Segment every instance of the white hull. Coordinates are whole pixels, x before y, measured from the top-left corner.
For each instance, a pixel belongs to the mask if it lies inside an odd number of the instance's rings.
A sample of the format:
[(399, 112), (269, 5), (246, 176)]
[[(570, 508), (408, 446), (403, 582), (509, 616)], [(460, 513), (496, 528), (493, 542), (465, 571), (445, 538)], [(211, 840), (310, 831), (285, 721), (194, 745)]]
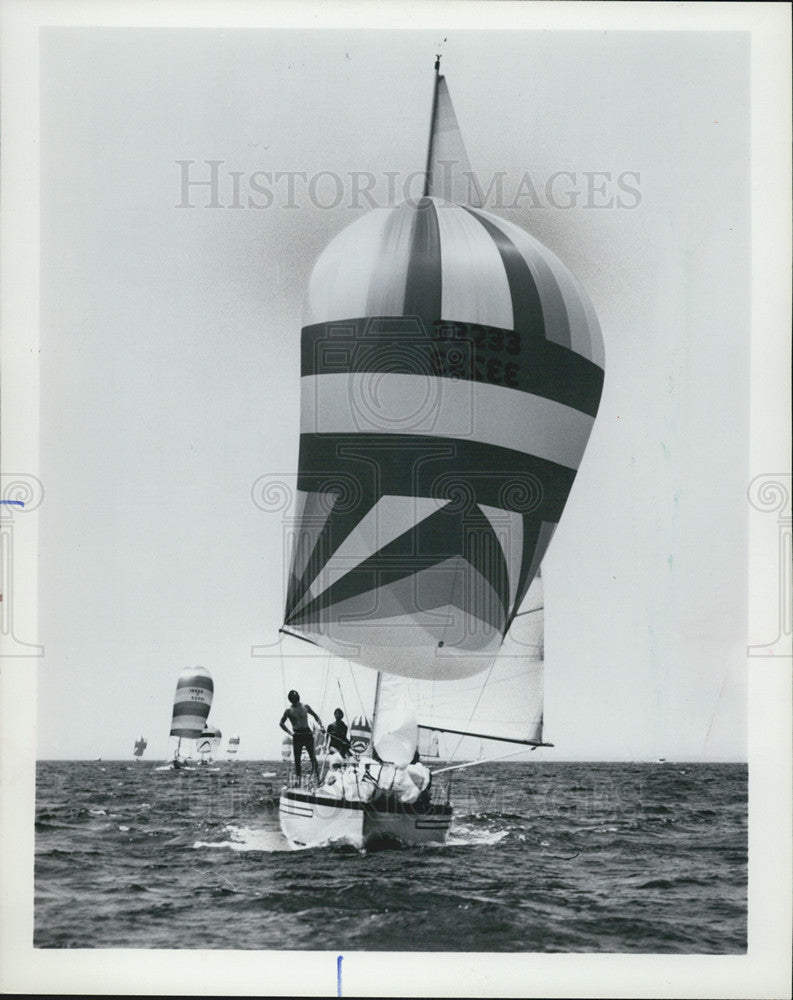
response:
[(375, 841), (391, 842), (409, 846), (444, 842), (452, 820), (452, 807), (447, 805), (432, 805), (425, 811), (415, 811), (409, 806), (395, 804), (388, 810), (377, 808), (370, 803), (344, 800), (301, 789), (283, 789), (280, 796), (279, 816), (282, 832), (292, 848), (316, 847), (336, 843), (346, 843), (361, 848)]

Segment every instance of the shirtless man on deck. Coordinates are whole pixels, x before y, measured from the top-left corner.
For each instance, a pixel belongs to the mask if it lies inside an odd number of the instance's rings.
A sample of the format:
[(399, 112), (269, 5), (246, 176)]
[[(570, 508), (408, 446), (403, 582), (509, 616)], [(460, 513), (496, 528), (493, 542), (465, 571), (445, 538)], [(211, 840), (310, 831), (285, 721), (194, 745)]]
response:
[[(290, 707), (286, 709), (281, 718), (279, 725), (288, 734), (292, 735), (295, 769), (299, 781), (301, 777), (301, 757), (303, 746), (308, 752), (312, 767), (312, 772), (315, 778), (318, 774), (318, 766), (315, 754), (314, 743), (314, 737), (308, 722), (309, 713), (316, 720), (320, 728), (324, 728), (319, 717), (308, 704), (301, 704), (299, 693), (295, 690), (291, 690), (288, 695)], [(292, 726), (291, 734), (285, 723), (288, 719)]]

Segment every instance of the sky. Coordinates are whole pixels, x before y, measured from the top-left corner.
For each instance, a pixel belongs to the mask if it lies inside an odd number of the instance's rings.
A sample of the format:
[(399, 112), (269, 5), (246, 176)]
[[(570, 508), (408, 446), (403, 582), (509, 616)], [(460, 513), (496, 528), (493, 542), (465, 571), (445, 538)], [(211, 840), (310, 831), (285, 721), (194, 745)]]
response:
[[(148, 738), (147, 758), (166, 758), (174, 687), (182, 669), (201, 664), (216, 682), (211, 722), (241, 738), (241, 759), (278, 757), (285, 692), (296, 686), (312, 704), (320, 697), (323, 663), (279, 642), (288, 551), (288, 510), (264, 510), (263, 483), (294, 487), (299, 421), (299, 342), (304, 294), (313, 261), (333, 236), (369, 208), (354, 192), (354, 173), (372, 172), (376, 199), (387, 200), (390, 170), (398, 187), (425, 163), (435, 51), (443, 52), (443, 67), (473, 168), (486, 183), (501, 175), (486, 207), (526, 229), (561, 258), (585, 287), (599, 316), (606, 348), (606, 379), (600, 411), (564, 516), (544, 562), (546, 613), (546, 759), (745, 760), (749, 440), (749, 40), (742, 32), (342, 31), (52, 28), (41, 33), (40, 478), (46, 491), (39, 518), (37, 754), (41, 758), (128, 758), (138, 735)], [(217, 161), (217, 207), (209, 186), (183, 182), (208, 180)]]

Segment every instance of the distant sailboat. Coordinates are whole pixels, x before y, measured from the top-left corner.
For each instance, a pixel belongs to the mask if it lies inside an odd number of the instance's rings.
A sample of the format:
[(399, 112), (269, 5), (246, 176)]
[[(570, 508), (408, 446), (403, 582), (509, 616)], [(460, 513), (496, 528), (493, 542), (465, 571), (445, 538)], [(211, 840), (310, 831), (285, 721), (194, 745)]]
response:
[(201, 733), (196, 743), (196, 750), (199, 755), (199, 763), (205, 765), (214, 762), (217, 752), (222, 740), (222, 732), (216, 727), (206, 726)]
[(232, 762), (237, 760), (237, 754), (239, 750), (240, 742), (240, 737), (237, 735), (232, 735), (229, 739), (227, 749), (227, 755)]
[[(214, 687), (210, 672), (201, 666), (184, 670), (178, 678), (174, 699), (170, 735), (176, 738), (177, 742), (173, 749), (173, 768), (179, 768), (185, 766), (186, 757), (191, 754), (196, 741), (202, 736), (212, 703)], [(190, 741), (184, 750), (182, 741)]]
[(437, 63), (424, 198), (371, 212), (341, 232), (319, 256), (309, 281), (302, 341), (301, 420), (296, 530), (282, 634), (320, 646), (349, 665), (358, 691), (374, 675), (371, 747), (354, 751), (350, 762), (333, 760), (320, 787), (286, 786), (280, 796), (280, 826), (292, 847), (346, 840), (362, 844), (385, 838), (410, 845), (444, 840), (454, 811), (417, 757), (419, 730), (507, 742), (524, 747), (544, 746), (542, 731), (542, 666), (522, 632), (531, 632), (532, 586), (569, 494), (597, 412), (603, 381), (603, 344), (593, 307), (573, 276), (550, 251), (513, 224), (482, 210), (446, 84)]
[(147, 746), (147, 742), (143, 736), (141, 736), (135, 741), (133, 754), (136, 760), (140, 761)]
[(418, 748), (421, 761), (426, 764), (439, 762), (441, 756), (439, 736), (438, 731), (419, 731), (419, 739)]

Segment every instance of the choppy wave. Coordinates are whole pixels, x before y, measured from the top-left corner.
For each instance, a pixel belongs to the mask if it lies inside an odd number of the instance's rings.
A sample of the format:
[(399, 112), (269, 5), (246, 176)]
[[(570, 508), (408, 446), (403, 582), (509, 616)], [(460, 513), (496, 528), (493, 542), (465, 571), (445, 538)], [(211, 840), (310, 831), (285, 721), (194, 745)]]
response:
[(37, 775), (35, 945), (42, 948), (83, 947), (418, 950), (471, 950), (528, 952), (741, 953), (746, 949), (747, 773), (743, 765), (489, 764), (456, 775), (453, 788), (455, 816), (446, 844), (409, 850), (363, 851), (352, 844), (292, 851), (278, 829), (279, 765), (239, 762), (211, 773), (162, 771), (161, 763), (104, 762), (40, 762)]

